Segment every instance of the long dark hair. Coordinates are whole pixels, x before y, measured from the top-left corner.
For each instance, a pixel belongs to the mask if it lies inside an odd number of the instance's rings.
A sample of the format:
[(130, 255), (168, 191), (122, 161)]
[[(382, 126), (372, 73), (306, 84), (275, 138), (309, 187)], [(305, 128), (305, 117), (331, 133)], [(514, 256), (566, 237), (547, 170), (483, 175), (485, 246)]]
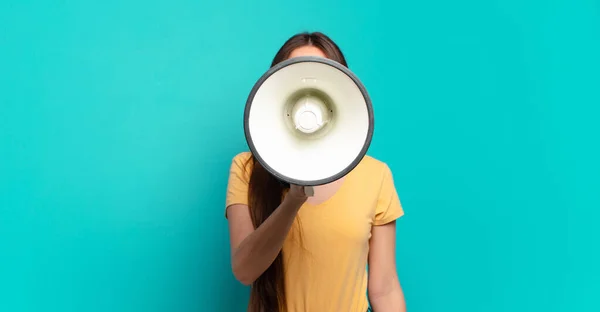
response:
[[(253, 167), (249, 183), (248, 199), (252, 221), (255, 228), (264, 222), (281, 203), (282, 197), (289, 185), (281, 182), (265, 170), (256, 160), (253, 155), (249, 160)], [(268, 269), (252, 284), (249, 305), (249, 312), (282, 312), (287, 310), (282, 252), (280, 252)], [(291, 53), (296, 49), (305, 46), (313, 46), (321, 50), (326, 57), (347, 67), (346, 59), (338, 46), (327, 36), (320, 32), (305, 32), (294, 35), (286, 41), (276, 54), (270, 66), (273, 66), (289, 58)]]

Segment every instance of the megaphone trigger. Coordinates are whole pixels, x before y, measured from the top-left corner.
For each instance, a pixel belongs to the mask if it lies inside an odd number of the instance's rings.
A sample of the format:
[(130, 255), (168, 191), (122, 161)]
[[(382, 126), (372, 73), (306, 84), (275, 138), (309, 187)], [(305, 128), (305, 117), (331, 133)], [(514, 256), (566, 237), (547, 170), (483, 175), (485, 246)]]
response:
[(312, 186), (305, 186), (304, 188), (304, 192), (306, 196), (310, 197), (314, 196), (314, 187)]

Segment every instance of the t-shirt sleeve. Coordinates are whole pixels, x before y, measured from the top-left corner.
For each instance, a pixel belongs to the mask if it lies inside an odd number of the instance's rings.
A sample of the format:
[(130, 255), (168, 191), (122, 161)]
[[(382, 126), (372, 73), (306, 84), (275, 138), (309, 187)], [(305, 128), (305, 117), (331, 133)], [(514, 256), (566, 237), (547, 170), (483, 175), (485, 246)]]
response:
[(404, 212), (398, 195), (395, 186), (392, 174), (390, 169), (385, 163), (384, 165), (383, 176), (375, 214), (373, 222), (374, 225), (382, 225), (395, 220), (404, 215)]
[(243, 204), (248, 205), (248, 189), (250, 174), (248, 162), (249, 156), (245, 153), (236, 155), (232, 161), (229, 171), (229, 177), (227, 187), (225, 208), (226, 208), (234, 204)]

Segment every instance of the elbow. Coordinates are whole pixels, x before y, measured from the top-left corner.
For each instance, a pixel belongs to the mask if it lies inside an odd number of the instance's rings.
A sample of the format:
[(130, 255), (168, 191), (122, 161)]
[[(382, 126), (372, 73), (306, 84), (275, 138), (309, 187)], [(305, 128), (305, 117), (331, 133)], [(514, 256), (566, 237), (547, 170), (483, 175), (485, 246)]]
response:
[(232, 272), (237, 281), (244, 285), (245, 286), (250, 286), (257, 279), (248, 274), (248, 273), (246, 269), (240, 267), (240, 265), (235, 265), (235, 263), (232, 267)]
[(375, 311), (381, 310), (382, 311), (399, 311), (406, 312), (406, 304), (403, 292), (400, 286), (396, 284), (397, 285), (388, 285), (381, 287), (373, 287), (375, 288), (368, 291), (369, 302), (370, 301)]
[(251, 286), (254, 281), (253, 279), (246, 276), (242, 274), (234, 272), (234, 275), (237, 281), (241, 283), (242, 285), (247, 286)]

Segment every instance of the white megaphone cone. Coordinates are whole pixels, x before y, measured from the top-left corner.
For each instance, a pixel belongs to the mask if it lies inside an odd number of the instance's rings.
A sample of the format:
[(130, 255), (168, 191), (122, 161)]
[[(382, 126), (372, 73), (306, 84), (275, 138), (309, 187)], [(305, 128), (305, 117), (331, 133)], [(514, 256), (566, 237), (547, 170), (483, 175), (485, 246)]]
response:
[[(267, 171), (282, 181), (292, 184), (310, 187), (329, 183), (339, 179), (355, 168), (365, 155), (371, 143), (374, 126), (373, 111), (371, 101), (362, 83), (348, 68), (332, 60), (320, 57), (307, 56), (289, 59), (274, 66), (262, 75), (251, 91), (246, 104), (244, 118), (244, 127), (247, 143), (254, 156)], [(312, 188), (304, 188), (308, 196), (312, 192)]]

